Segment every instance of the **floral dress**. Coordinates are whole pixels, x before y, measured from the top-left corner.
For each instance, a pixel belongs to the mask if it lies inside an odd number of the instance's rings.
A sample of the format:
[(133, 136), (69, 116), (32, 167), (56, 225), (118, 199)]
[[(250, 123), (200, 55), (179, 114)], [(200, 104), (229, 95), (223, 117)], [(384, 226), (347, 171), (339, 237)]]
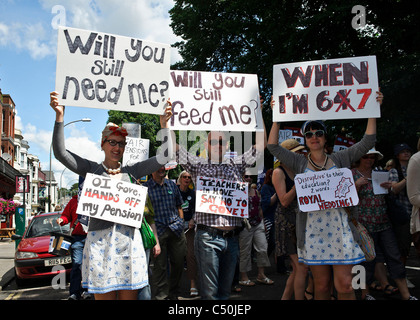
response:
[[(308, 217), (306, 225), (304, 246), (298, 249), (298, 260), (308, 265), (333, 265), (358, 264), (366, 259), (360, 247), (354, 239), (349, 224), (347, 212), (344, 208), (333, 208), (331, 209), (321, 210), (312, 212), (308, 212)], [(335, 166), (328, 170), (336, 168)]]

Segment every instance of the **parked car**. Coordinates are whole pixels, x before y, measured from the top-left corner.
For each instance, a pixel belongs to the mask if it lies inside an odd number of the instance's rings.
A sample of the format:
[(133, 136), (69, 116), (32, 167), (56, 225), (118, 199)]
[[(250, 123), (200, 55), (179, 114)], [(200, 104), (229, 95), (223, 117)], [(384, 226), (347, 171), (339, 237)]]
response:
[(33, 217), (29, 223), (22, 237), (18, 235), (11, 236), (13, 240), (21, 240), (16, 250), (14, 262), (15, 266), (16, 281), (19, 286), (27, 279), (43, 278), (57, 275), (61, 270), (53, 271), (53, 267), (60, 265), (64, 267), (66, 274), (70, 274), (72, 263), (70, 252), (63, 256), (59, 256), (49, 253), (50, 239), (51, 237), (50, 232), (69, 233), (69, 225), (61, 226), (57, 224), (56, 220), (61, 216), (61, 212), (53, 212), (49, 213), (44, 213)]

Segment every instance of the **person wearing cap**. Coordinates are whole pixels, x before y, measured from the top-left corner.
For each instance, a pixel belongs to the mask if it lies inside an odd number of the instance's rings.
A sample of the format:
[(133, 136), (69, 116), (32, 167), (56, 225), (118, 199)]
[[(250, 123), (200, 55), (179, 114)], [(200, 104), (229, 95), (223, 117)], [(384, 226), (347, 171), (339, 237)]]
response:
[[(82, 284), (89, 292), (94, 294), (95, 300), (125, 299), (136, 300), (138, 290), (148, 285), (147, 264), (140, 229), (91, 217), (83, 255), (82, 272)], [(172, 138), (168, 128), (168, 121), (172, 115), (171, 107), (167, 107), (164, 114), (159, 117), (163, 135), (169, 140), (163, 145), (162, 152), (144, 161), (121, 167), (120, 161), (123, 155), (126, 142), (127, 130), (112, 123), (108, 123), (102, 132), (101, 147), (104, 153), (104, 160), (100, 164), (81, 157), (66, 149), (64, 134), (64, 115), (65, 107), (59, 103), (58, 93), (53, 91), (50, 95), (50, 105), (56, 114), (52, 143), (55, 157), (67, 168), (80, 176), (85, 177), (87, 173), (91, 173), (131, 183), (131, 178), (138, 179), (155, 171), (171, 159), (164, 152), (168, 151), (168, 155), (172, 155)]]
[[(389, 296), (399, 291), (400, 295), (403, 300), (418, 300), (411, 295), (407, 286), (405, 267), (401, 260), (401, 256), (388, 214), (385, 194), (375, 194), (373, 188), (372, 177), (372, 173), (379, 160), (383, 159), (383, 155), (373, 147), (356, 162), (352, 172), (359, 198), (359, 204), (354, 209), (358, 220), (369, 232), (374, 242), (376, 257), (373, 261), (362, 263), (366, 271), (366, 289), (362, 290), (362, 298), (368, 300), (374, 299), (369, 293), (369, 289), (374, 281), (374, 276), (377, 276), (381, 287), (385, 295)], [(389, 284), (386, 274), (386, 270), (382, 275), (381, 267), (384, 262), (391, 278), (397, 286), (398, 290)], [(383, 182), (380, 186), (388, 190), (391, 186), (391, 182)], [(380, 263), (379, 272), (375, 272), (376, 263)]]
[[(395, 167), (390, 170), (389, 181), (393, 183), (390, 189), (391, 196), (395, 196), (397, 200), (401, 203), (405, 210), (405, 219), (401, 220), (394, 219), (392, 222), (395, 231), (404, 265), (409, 254), (412, 239), (410, 229), (410, 220), (412, 208), (412, 205), (409, 200), (407, 194), (407, 167), (412, 154), (412, 148), (405, 143), (401, 143), (394, 146), (394, 158)], [(409, 282), (410, 287), (414, 286)]]
[[(296, 224), (298, 255), (299, 261), (309, 265), (314, 279), (314, 299), (330, 299), (330, 289), (331, 277), (333, 276), (338, 299), (355, 299), (355, 294), (352, 285), (352, 266), (365, 260), (364, 254), (354, 239), (350, 226), (347, 211), (343, 208), (334, 208), (304, 213), (299, 211)], [(348, 148), (332, 154), (326, 154), (326, 125), (321, 121), (308, 121), (303, 124), (301, 132), (305, 139), (305, 143), (309, 151), (306, 156), (289, 151), (278, 144), (279, 124), (273, 122), (268, 141), (268, 150), (295, 174), (311, 171), (330, 170), (336, 168), (350, 168), (352, 163), (359, 159), (375, 145), (376, 137), (376, 118), (369, 118), (364, 136), (359, 142)], [(383, 97), (382, 93), (377, 90), (377, 100), (381, 105)], [(334, 270), (331, 274), (331, 265)]]
[[(275, 216), (276, 238), (276, 257), (279, 258), (285, 256), (289, 256), (291, 261), (292, 271), (289, 276), (282, 296), (282, 300), (290, 300), (294, 294), (295, 300), (304, 300), (305, 296), (305, 285), (308, 268), (302, 263), (298, 262), (296, 239), (296, 219), (299, 209), (296, 196), (296, 192), (293, 172), (281, 163), (274, 171), (272, 180), (279, 200)], [(292, 152), (298, 153), (302, 153), (305, 148), (296, 139), (288, 139), (281, 143), (282, 147)]]

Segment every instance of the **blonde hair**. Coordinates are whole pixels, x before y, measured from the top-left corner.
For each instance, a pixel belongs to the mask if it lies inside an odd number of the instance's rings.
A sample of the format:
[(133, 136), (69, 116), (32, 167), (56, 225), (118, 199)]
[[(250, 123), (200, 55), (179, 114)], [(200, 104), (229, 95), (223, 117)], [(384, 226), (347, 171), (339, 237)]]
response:
[[(177, 185), (180, 185), (181, 183), (181, 178), (186, 174), (191, 174), (187, 171), (185, 170), (181, 172), (178, 177), (177, 181)], [(191, 181), (192, 183), (192, 180)]]
[(126, 129), (115, 124), (110, 122), (106, 126), (103, 130), (102, 133), (101, 142), (101, 146), (103, 145), (105, 141), (109, 136), (113, 134), (116, 135), (120, 135), (124, 137), (125, 138), (128, 134)]

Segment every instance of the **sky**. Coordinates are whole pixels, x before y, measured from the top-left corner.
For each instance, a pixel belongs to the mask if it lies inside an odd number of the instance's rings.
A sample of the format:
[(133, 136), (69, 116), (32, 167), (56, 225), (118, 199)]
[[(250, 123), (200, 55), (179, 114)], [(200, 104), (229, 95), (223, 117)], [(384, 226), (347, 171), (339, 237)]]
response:
[[(0, 0), (0, 73), (0, 87), (3, 94), (10, 94), (15, 104), (17, 113), (15, 127), (21, 130), (24, 138), (30, 145), (28, 153), (38, 156), (43, 171), (48, 171), (50, 167), (50, 151), (52, 132), (55, 119), (55, 113), (49, 104), (49, 95), (55, 88), (56, 53), (57, 49), (57, 25), (108, 33), (168, 44), (172, 44), (179, 40), (173, 33), (170, 24), (169, 10), (174, 6), (174, 0), (126, 0), (122, 1), (110, 0)], [(90, 117), (91, 122), (76, 122), (65, 127), (66, 148), (92, 161), (101, 162), (104, 156), (100, 148), (101, 133), (108, 120), (108, 110), (66, 106), (64, 123)], [(59, 186), (69, 188), (78, 181), (78, 176), (67, 169), (52, 155), (51, 166)], [(172, 49), (171, 56), (171, 64), (181, 59), (179, 54)]]

